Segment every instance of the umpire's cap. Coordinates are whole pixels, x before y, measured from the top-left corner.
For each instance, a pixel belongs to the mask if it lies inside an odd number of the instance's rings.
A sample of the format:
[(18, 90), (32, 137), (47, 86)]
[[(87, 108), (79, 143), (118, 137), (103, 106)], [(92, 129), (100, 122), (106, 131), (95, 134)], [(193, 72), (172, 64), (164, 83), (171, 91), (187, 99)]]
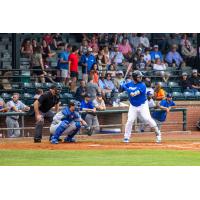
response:
[(61, 86), (54, 84), (52, 85), (51, 85), (50, 89), (57, 90), (61, 90), (63, 88)]
[(135, 70), (132, 74), (133, 79), (134, 78), (143, 77), (145, 75), (141, 74), (143, 73), (138, 70)]

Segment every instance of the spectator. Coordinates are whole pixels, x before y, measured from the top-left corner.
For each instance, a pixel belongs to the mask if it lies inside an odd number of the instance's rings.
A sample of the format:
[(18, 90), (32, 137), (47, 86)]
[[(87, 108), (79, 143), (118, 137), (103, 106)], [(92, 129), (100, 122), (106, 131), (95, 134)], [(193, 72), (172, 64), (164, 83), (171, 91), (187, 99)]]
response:
[(89, 81), (86, 85), (86, 87), (87, 93), (91, 95), (91, 99), (94, 100), (96, 97), (96, 95), (99, 91), (100, 93), (100, 88), (99, 88), (97, 83), (94, 82), (94, 77), (89, 77)]
[(101, 47), (105, 46), (109, 46), (110, 44), (109, 35), (108, 34), (104, 34), (103, 38), (100, 40), (100, 43)]
[(49, 91), (41, 95), (38, 100), (35, 100), (34, 105), (35, 116), (36, 122), (35, 130), (34, 141), (36, 143), (41, 143), (42, 135), (42, 131), (44, 123), (44, 118), (48, 118), (50, 122), (53, 120), (54, 113), (51, 111), (51, 107), (52, 109), (55, 105), (55, 112), (57, 113), (59, 110), (59, 94), (60, 90), (59, 89), (56, 85), (52, 85)]
[(88, 48), (88, 43), (87, 39), (83, 38), (82, 43), (80, 47), (80, 55), (87, 54)]
[(94, 83), (98, 84), (99, 76), (99, 72), (97, 63), (94, 63), (91, 69), (90, 74), (90, 78), (92, 75)]
[(146, 61), (144, 59), (144, 54), (140, 54), (140, 57), (138, 61), (137, 59), (136, 65), (136, 69), (142, 71), (146, 71)]
[(75, 95), (76, 100), (80, 101), (81, 103), (82, 99), (83, 101), (86, 94), (86, 84), (85, 80), (81, 80), (80, 83), (80, 85), (77, 89)]
[(171, 36), (170, 37), (167, 42), (167, 44), (170, 48), (172, 45), (177, 45), (175, 46), (179, 47), (180, 41), (179, 37), (178, 39), (178, 34), (173, 33), (169, 35)]
[(95, 128), (97, 131), (99, 128), (99, 124), (98, 119), (96, 113), (96, 108), (94, 106), (93, 102), (91, 100), (91, 96), (89, 93), (85, 95), (85, 99), (81, 102), (81, 110), (87, 112), (82, 114), (82, 118), (86, 121), (87, 125), (89, 125), (91, 127)]
[(1, 97), (0, 100), (0, 112), (7, 112), (8, 110), (8, 108), (7, 108), (5, 103), (3, 99)]
[(21, 55), (24, 57), (30, 58), (33, 53), (33, 49), (30, 39), (25, 39), (22, 44), (21, 51)]
[(115, 47), (114, 45), (114, 52), (113, 50), (110, 54), (110, 59), (112, 64), (113, 63), (116, 65), (121, 65), (119, 66), (123, 65), (124, 56), (123, 55), (120, 51), (119, 53), (118, 46), (117, 44)]
[(188, 76), (186, 72), (183, 72), (181, 77), (180, 84), (182, 91), (183, 92), (192, 92), (193, 93), (194, 92), (195, 94), (196, 90), (193, 91), (192, 87), (191, 89), (191, 83), (189, 79), (188, 80)]
[(115, 90), (115, 86), (112, 80), (110, 79), (112, 78), (110, 73), (107, 73), (106, 76), (106, 78), (104, 82), (105, 82), (106, 89), (110, 90), (111, 91)]
[(191, 88), (192, 88), (194, 92), (196, 92), (200, 91), (200, 77), (199, 77), (197, 69), (193, 69), (192, 72), (192, 76), (190, 78)]
[(144, 52), (145, 50), (144, 55), (144, 59), (146, 63), (146, 66), (149, 67), (150, 67), (151, 63), (151, 57), (150, 52), (150, 48), (145, 48)]
[(48, 65), (48, 63), (47, 58), (55, 56), (56, 53), (53, 52), (52, 54), (51, 50), (50, 45), (47, 44), (46, 40), (43, 40), (42, 43), (42, 56), (44, 64), (44, 65)]
[(116, 76), (113, 81), (114, 83), (115, 88), (119, 89), (120, 87), (120, 85), (124, 79), (123, 76), (123, 71), (119, 70), (120, 71), (116, 71)]
[(140, 39), (140, 43), (142, 46), (142, 48), (145, 48), (150, 46), (149, 39), (144, 35), (146, 34), (142, 33), (140, 35), (139, 41)]
[(120, 43), (118, 47), (119, 52), (123, 52), (122, 53), (125, 58), (129, 52), (132, 52), (132, 50), (127, 38), (123, 38), (121, 45)]
[(43, 40), (45, 40), (47, 44), (47, 45), (51, 45), (53, 41), (52, 35), (49, 33), (48, 33), (44, 35)]
[(53, 37), (52, 44), (52, 48), (53, 50), (57, 50), (59, 45), (64, 42), (63, 41), (61, 34), (60, 36), (60, 33), (55, 33)]
[(155, 75), (160, 76), (161, 76), (164, 82), (167, 82), (169, 78), (169, 76), (170, 76), (168, 72), (164, 71), (166, 70), (166, 65), (163, 63), (160, 62), (162, 61), (158, 58), (156, 58), (154, 65), (153, 63), (153, 68)]
[(76, 84), (78, 77), (78, 65), (79, 59), (78, 54), (79, 48), (78, 50), (77, 46), (72, 46), (72, 52), (69, 56), (68, 61), (69, 61), (68, 66), (69, 64), (68, 69), (69, 71), (68, 72), (70, 77), (72, 78), (70, 87), (71, 91), (76, 91)]
[(98, 68), (100, 72), (101, 73), (105, 73), (106, 71), (106, 67), (108, 63), (108, 59), (107, 59), (105, 54), (104, 53), (104, 49), (103, 48), (99, 50), (101, 51), (99, 51), (96, 59), (98, 64)]
[(111, 78), (114, 78), (116, 75), (116, 68), (114, 64), (110, 64), (108, 68), (108, 69), (107, 73), (111, 74)]
[(45, 82), (45, 78), (44, 77), (47, 73), (45, 71), (43, 62), (42, 57), (42, 51), (40, 46), (37, 46), (31, 58), (31, 65), (33, 70), (33, 74), (37, 75), (36, 76), (36, 83), (37, 81), (38, 83), (40, 78), (40, 82), (45, 83), (43, 82)]
[(159, 128), (160, 130), (161, 128), (162, 123), (166, 120), (167, 115), (170, 111), (172, 107), (173, 108), (175, 105), (175, 104), (172, 100), (172, 96), (171, 94), (167, 94), (167, 98), (162, 100), (158, 105), (158, 109), (159, 108), (163, 111), (154, 111), (152, 114), (152, 116), (155, 120)]
[(150, 52), (151, 57), (151, 61), (154, 63), (157, 58), (160, 58), (161, 62), (163, 62), (163, 57), (162, 53), (157, 49), (159, 49), (158, 45), (154, 45), (153, 49), (154, 50)]
[(114, 46), (118, 45), (118, 34), (113, 34), (111, 40), (109, 44), (110, 46)]
[(154, 96), (155, 100), (158, 100), (159, 101), (164, 99), (165, 97), (165, 92), (161, 87), (161, 85), (158, 81), (155, 86), (154, 92)]
[(94, 55), (97, 55), (98, 53), (99, 48), (98, 45), (98, 38), (97, 40), (96, 36), (93, 36), (89, 44), (89, 48), (90, 46), (93, 50)]
[(102, 94), (101, 93), (97, 93), (97, 95), (95, 99), (94, 98), (93, 103), (96, 109), (99, 110), (106, 110), (105, 102), (104, 101), (102, 97)]
[(2, 89), (7, 90), (11, 90), (12, 88), (12, 86), (10, 82), (12, 82), (13, 71), (3, 71), (3, 76), (1, 80), (0, 78), (0, 82), (2, 86)]
[(134, 50), (136, 50), (138, 47), (140, 43), (140, 39), (137, 35), (136, 33), (132, 33), (129, 38), (129, 39), (130, 44)]
[(61, 52), (58, 55), (58, 64), (57, 62), (58, 74), (57, 72), (58, 77), (61, 77), (62, 79), (63, 84), (67, 85), (68, 81), (69, 81), (68, 66), (68, 61), (69, 63), (68, 59), (71, 52), (71, 50), (72, 48), (70, 44), (67, 46), (67, 50), (63, 49), (65, 48), (65, 44), (64, 43), (60, 43), (62, 44), (59, 44), (61, 48)]
[[(12, 97), (12, 100), (7, 103), (8, 111), (11, 112), (18, 112), (16, 113), (28, 111), (31, 109), (19, 100), (19, 95), (18, 93), (14, 93)], [(19, 122), (18, 124), (19, 115), (13, 115), (11, 116), (7, 116), (6, 118), (6, 122), (7, 128), (19, 128)], [(12, 137), (19, 137), (20, 135), (20, 130), (18, 129), (10, 129), (7, 131), (8, 137), (14, 138)]]
[(194, 67), (197, 61), (196, 62), (197, 57), (195, 56), (197, 56), (197, 52), (191, 44), (189, 40), (188, 41), (187, 36), (188, 35), (184, 34), (185, 38), (184, 36), (181, 42), (181, 52), (185, 61), (186, 61), (187, 65), (192, 66)]
[(133, 58), (134, 63), (138, 63), (136, 62), (140, 60), (140, 57), (142, 53), (142, 48), (138, 47), (133, 57)]
[(34, 101), (39, 99), (42, 94), (44, 93), (43, 90), (44, 89), (40, 89), (40, 88), (36, 90), (36, 94), (34, 96)]
[(88, 47), (87, 54), (84, 54), (81, 56), (80, 63), (82, 67), (82, 73), (83, 79), (85, 79), (87, 83), (88, 78), (88, 74), (90, 74), (90, 71), (94, 63), (96, 63), (96, 59), (93, 53), (91, 52), (93, 51), (91, 47)]
[(34, 39), (32, 39), (32, 44), (33, 54), (35, 52), (36, 48), (38, 45), (36, 40)]
[(166, 60), (169, 65), (169, 66), (178, 67), (178, 68), (182, 66), (180, 65), (183, 64), (183, 60), (181, 56), (177, 51), (177, 47), (176, 45), (172, 45), (171, 50), (166, 56)]

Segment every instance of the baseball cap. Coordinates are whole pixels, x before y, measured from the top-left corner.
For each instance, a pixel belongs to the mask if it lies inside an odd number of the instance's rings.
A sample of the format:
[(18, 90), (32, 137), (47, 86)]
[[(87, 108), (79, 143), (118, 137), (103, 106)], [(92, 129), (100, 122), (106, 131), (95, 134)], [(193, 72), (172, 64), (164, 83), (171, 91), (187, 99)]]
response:
[(59, 89), (59, 86), (58, 86), (54, 84), (50, 86), (50, 89), (55, 89), (53, 90)]
[(101, 97), (102, 95), (99, 91), (97, 94), (98, 97)]
[(94, 50), (90, 47), (89, 46), (87, 50), (90, 52)]
[(193, 69), (192, 72), (193, 73), (197, 73), (197, 69)]
[(149, 96), (153, 95), (150, 90), (149, 92), (148, 90), (147, 95), (148, 96)]
[(155, 48), (156, 48), (160, 47), (157, 45), (152, 46)]
[(116, 70), (116, 74), (122, 74), (123, 76), (123, 71), (122, 70), (118, 70), (117, 72)]
[(150, 48), (146, 47), (145, 49), (145, 53), (147, 51), (150, 51)]
[(84, 96), (90, 98), (91, 98), (91, 94), (89, 93), (88, 93)]
[(183, 71), (182, 76), (187, 76), (188, 75), (185, 71), (184, 73)]
[(170, 93), (168, 93), (167, 96), (167, 98), (172, 98), (172, 94)]

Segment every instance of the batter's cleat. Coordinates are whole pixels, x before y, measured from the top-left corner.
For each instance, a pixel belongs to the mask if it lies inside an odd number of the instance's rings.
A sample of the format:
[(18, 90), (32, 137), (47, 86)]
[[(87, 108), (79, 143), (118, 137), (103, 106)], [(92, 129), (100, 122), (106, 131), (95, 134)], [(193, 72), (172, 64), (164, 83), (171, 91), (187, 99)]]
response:
[(123, 141), (125, 143), (129, 143), (129, 139), (128, 138), (124, 138)]
[(76, 142), (75, 138), (67, 137), (64, 139), (64, 143), (75, 143)]
[(50, 144), (58, 144), (59, 143), (57, 139), (53, 138), (53, 140), (52, 138), (50, 142), (52, 143)]
[(41, 139), (34, 139), (34, 143), (41, 143)]
[(161, 140), (161, 135), (160, 134), (156, 136), (156, 143), (161, 143), (162, 139)]

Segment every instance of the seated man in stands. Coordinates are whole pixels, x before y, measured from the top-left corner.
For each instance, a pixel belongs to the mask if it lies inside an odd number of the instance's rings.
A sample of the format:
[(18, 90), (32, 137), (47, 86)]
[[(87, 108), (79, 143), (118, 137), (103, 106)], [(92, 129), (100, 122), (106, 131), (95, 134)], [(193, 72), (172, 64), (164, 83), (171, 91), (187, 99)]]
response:
[(192, 88), (194, 92), (196, 92), (200, 91), (200, 75), (199, 77), (197, 69), (193, 69), (192, 72), (192, 76), (190, 77), (191, 87)]
[(91, 96), (88, 92), (85, 96), (85, 98), (81, 103), (81, 110), (83, 111), (82, 118), (84, 119), (88, 126), (92, 127), (96, 130), (99, 130), (99, 124), (96, 112), (96, 109), (92, 101), (91, 100)]
[(177, 47), (176, 45), (172, 45), (171, 50), (166, 56), (166, 62), (170, 65), (168, 66), (180, 68), (183, 63), (184, 65), (184, 63), (183, 59), (179, 53), (178, 51), (177, 53)]
[(188, 80), (188, 76), (186, 72), (183, 72), (181, 77), (180, 84), (182, 91), (183, 92), (191, 92), (193, 93), (197, 90), (194, 91), (191, 87), (191, 83), (189, 79)]
[(154, 92), (154, 96), (155, 100), (158, 100), (159, 101), (164, 99), (165, 97), (165, 92), (161, 87), (161, 85), (158, 81), (155, 86)]
[(176, 105), (175, 104), (172, 99), (172, 95), (171, 94), (167, 94), (167, 95), (166, 99), (164, 99), (158, 104), (158, 108), (159, 108), (163, 111), (154, 111), (152, 114), (152, 116), (155, 120), (160, 130), (161, 127), (161, 124), (165, 121), (168, 113), (170, 112), (171, 108), (172, 108)]
[(169, 78), (169, 73), (164, 70), (166, 70), (166, 66), (164, 62), (163, 64), (160, 59), (161, 58), (156, 58), (155, 61), (154, 65), (153, 63), (153, 68), (155, 75), (160, 76), (161, 76), (164, 82), (167, 82)]
[(118, 66), (119, 65), (123, 65), (124, 57), (122, 53), (123, 52), (119, 52), (118, 47), (118, 45), (116, 45), (115, 44), (114, 49), (115, 50), (110, 53), (110, 57), (111, 63), (113, 63)]
[[(30, 110), (30, 107), (27, 106), (19, 100), (19, 95), (18, 93), (14, 93), (12, 97), (12, 100), (7, 103), (7, 106), (9, 110), (9, 112), (25, 112)], [(11, 116), (7, 116), (6, 119), (7, 128), (19, 128), (19, 122), (18, 124), (19, 115), (15, 115)], [(8, 137), (19, 137), (20, 135), (20, 130), (18, 129), (9, 129), (7, 133), (8, 133)]]
[(121, 82), (124, 80), (123, 75), (123, 71), (120, 70), (116, 72), (116, 76), (113, 81), (116, 88), (117, 89), (121, 88), (120, 87)]
[(7, 112), (8, 110), (8, 108), (7, 108), (5, 103), (3, 99), (1, 97), (0, 100), (0, 112)]
[(85, 80), (81, 80), (80, 83), (80, 85), (77, 89), (75, 95), (76, 100), (80, 101), (81, 103), (82, 99), (83, 101), (86, 93), (86, 85)]
[(163, 59), (163, 56), (161, 52), (160, 53), (158, 45), (154, 45), (153, 48), (154, 49), (150, 52), (151, 60), (153, 62), (153, 64), (158, 57), (161, 61), (162, 63)]
[(102, 94), (101, 93), (97, 93), (97, 95), (96, 99), (93, 100), (93, 103), (96, 109), (99, 110), (106, 110), (106, 109), (105, 103), (102, 97)]

